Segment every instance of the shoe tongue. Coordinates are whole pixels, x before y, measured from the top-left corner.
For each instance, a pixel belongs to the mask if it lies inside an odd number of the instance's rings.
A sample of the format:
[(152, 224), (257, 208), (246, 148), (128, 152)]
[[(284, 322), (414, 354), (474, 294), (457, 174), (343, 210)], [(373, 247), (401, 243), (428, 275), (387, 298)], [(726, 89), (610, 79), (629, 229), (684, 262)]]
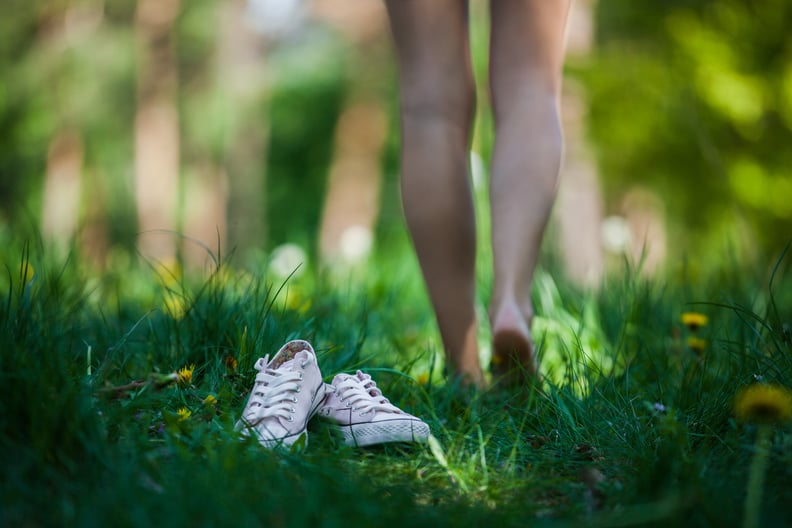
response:
[(308, 356), (307, 352), (303, 350), (291, 355), (291, 357), (285, 356), (273, 359), (272, 363), (267, 367), (272, 370), (282, 370), (293, 371), (298, 363), (304, 361)]
[(358, 370), (355, 375), (355, 377), (362, 382), (362, 386), (366, 389), (369, 395), (376, 398), (380, 396), (376, 387), (372, 386), (366, 386), (373, 383), (371, 376), (362, 372), (363, 371)]
[(281, 364), (277, 369), (280, 370), (293, 371), (296, 363), (296, 359), (291, 359)]

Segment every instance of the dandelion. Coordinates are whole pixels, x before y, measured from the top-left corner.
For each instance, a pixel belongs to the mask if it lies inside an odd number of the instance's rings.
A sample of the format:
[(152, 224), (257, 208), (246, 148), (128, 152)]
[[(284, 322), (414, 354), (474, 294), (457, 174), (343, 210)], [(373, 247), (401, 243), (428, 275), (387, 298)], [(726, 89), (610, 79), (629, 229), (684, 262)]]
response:
[(209, 406), (213, 406), (217, 404), (218, 400), (214, 395), (210, 394), (204, 398), (203, 403), (205, 405)]
[(769, 384), (757, 383), (742, 389), (735, 399), (735, 404), (734, 408), (736, 417), (742, 421), (756, 423), (774, 424), (787, 421), (792, 418), (792, 393), (784, 387)]
[(34, 268), (29, 261), (23, 261), (20, 266), (20, 276), (24, 285), (32, 281), (36, 273)]
[(765, 474), (769, 460), (772, 443), (773, 425), (787, 421), (792, 417), (792, 393), (784, 387), (769, 384), (757, 383), (744, 388), (739, 392), (735, 399), (734, 409), (736, 417), (742, 421), (758, 424), (757, 434), (753, 458), (751, 464), (747, 489), (743, 526), (749, 528), (755, 528), (759, 526), (759, 522)]
[(183, 275), (181, 264), (173, 258), (169, 258), (155, 263), (154, 270), (165, 287), (170, 289), (176, 287), (182, 279)]
[(211, 285), (220, 289), (234, 286), (237, 281), (235, 273), (229, 267), (224, 265), (216, 270), (211, 276), (209, 281)]
[(238, 364), (237, 360), (232, 356), (230, 355), (225, 358), (224, 362), (227, 369), (228, 370), (232, 372), (235, 372), (237, 368)]
[(311, 308), (311, 300), (305, 296), (304, 289), (296, 285), (287, 289), (283, 301), (285, 307), (291, 310), (297, 311), (304, 314)]
[(192, 382), (193, 374), (195, 367), (194, 363), (188, 367), (186, 366), (177, 371), (177, 381), (179, 385), (187, 385)]
[(681, 315), (681, 320), (684, 325), (694, 332), (708, 324), (708, 317), (704, 314), (699, 313), (695, 312), (686, 312)]
[(419, 374), (416, 380), (419, 385), (426, 385), (429, 381), (429, 374), (426, 372)]
[(698, 355), (701, 355), (707, 347), (707, 340), (693, 336), (689, 336), (686, 341), (688, 346), (692, 351)]
[(189, 419), (192, 414), (192, 412), (186, 407), (181, 407), (177, 412), (178, 420), (180, 421), (184, 421), (188, 419)]
[(187, 305), (184, 298), (169, 291), (164, 295), (163, 304), (163, 311), (167, 312), (173, 319), (178, 320), (182, 318), (187, 311)]

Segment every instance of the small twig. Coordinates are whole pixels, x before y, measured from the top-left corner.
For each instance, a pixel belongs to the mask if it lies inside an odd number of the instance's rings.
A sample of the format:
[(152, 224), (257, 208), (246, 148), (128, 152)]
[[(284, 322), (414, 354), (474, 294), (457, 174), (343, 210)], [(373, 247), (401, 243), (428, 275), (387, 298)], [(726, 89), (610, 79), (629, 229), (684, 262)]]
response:
[(120, 397), (124, 393), (137, 389), (146, 385), (149, 382), (146, 380), (136, 380), (127, 384), (113, 387), (108, 387), (100, 389), (98, 392), (104, 394), (111, 394), (115, 397)]

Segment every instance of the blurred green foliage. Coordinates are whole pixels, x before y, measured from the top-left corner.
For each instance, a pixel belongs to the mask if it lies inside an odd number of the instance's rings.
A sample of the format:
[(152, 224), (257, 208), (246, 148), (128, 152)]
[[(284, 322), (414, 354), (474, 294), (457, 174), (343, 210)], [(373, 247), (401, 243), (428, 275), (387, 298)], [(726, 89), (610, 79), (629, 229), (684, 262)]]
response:
[(344, 103), (348, 87), (342, 42), (322, 30), (311, 35), (302, 42), (282, 50), (273, 57), (273, 74), (275, 79), (268, 105), (271, 133), (267, 163), (269, 232), (268, 240), (270, 247), (290, 241), (299, 243), (306, 248), (314, 248), (312, 237), (318, 231), (329, 166), (332, 161), (335, 125)]
[(625, 190), (634, 185), (646, 186), (663, 197), (669, 218), (670, 238), (678, 248), (695, 253), (695, 245), (706, 244), (706, 237), (723, 238), (724, 232), (739, 233), (750, 240), (731, 240), (740, 249), (750, 249), (754, 241), (760, 251), (776, 255), (792, 236), (792, 149), (788, 148), (792, 137), (792, 35), (788, 30), (792, 17), (792, 4), (779, 0), (756, 3), (744, 0), (714, 1), (673, 0), (638, 4), (629, 0), (603, 0), (598, 3), (596, 14), (597, 37), (594, 54), (580, 70), (589, 92), (589, 130), (596, 146), (607, 197), (613, 207)]
[[(792, 4), (779, 0), (754, 3), (743, 0), (705, 1), (681, 0), (637, 4), (629, 0), (601, 0), (595, 4), (596, 43), (590, 56), (569, 58), (568, 74), (582, 80), (588, 99), (588, 129), (596, 151), (609, 211), (616, 212), (625, 193), (634, 186), (646, 187), (663, 199), (672, 256), (713, 254), (727, 241), (741, 254), (777, 255), (792, 235), (792, 150), (788, 147), (792, 135)], [(317, 19), (304, 23), (295, 35), (268, 42), (260, 65), (267, 78), (252, 106), (239, 104), (217, 73), (220, 6), (207, 0), (184, 1), (174, 31), (178, 68), (183, 164), (206, 158), (223, 164), (231, 143), (261, 122), (263, 151), (246, 170), (257, 182), (265, 202), (266, 247), (294, 240), (312, 251), (333, 150), (336, 121), (345, 104), (361, 90), (354, 84), (369, 83), (389, 110), (391, 125), (383, 156), (384, 178), (379, 246), (405, 241), (398, 201), (397, 170), (398, 134), (393, 63), (360, 55), (339, 35)], [(0, 220), (10, 225), (38, 221), (47, 151), (55, 134), (69, 128), (79, 132), (85, 148), (83, 204), (103, 202), (110, 244), (132, 248), (136, 231), (133, 168), (137, 67), (134, 0), (94, 1), (9, 0), (0, 23)], [(486, 163), (492, 148), (491, 117), (483, 103), (475, 147)], [(475, 37), (473, 54), (477, 78), (485, 82), (486, 38)], [(100, 19), (85, 15), (100, 5)], [(476, 2), (478, 26), (485, 10)], [(294, 200), (303, 204), (295, 215)]]

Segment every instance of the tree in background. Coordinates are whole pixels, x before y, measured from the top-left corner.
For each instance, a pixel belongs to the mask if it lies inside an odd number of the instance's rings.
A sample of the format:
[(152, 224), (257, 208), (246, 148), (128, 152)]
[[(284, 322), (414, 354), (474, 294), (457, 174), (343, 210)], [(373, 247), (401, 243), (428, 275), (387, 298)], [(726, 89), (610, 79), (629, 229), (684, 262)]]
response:
[(352, 265), (364, 262), (373, 247), (374, 232), (379, 219), (383, 178), (383, 151), (388, 130), (388, 100), (390, 75), (382, 76), (382, 64), (389, 59), (390, 42), (384, 3), (375, 2), (364, 5), (350, 4), (342, 0), (320, 0), (313, 4), (318, 16), (340, 30), (349, 45), (349, 59), (347, 63), (348, 92), (335, 131), (333, 158), (330, 166), (318, 237), (319, 255), (323, 263), (331, 267)]
[[(390, 53), (386, 31), (357, 58), (349, 37), (306, 11), (306, 3), (271, 0), (237, 0), (233, 2), (128, 0), (8, 0), (0, 25), (0, 223), (6, 231), (30, 224), (55, 237), (73, 237), (83, 255), (102, 266), (118, 249), (134, 253), (138, 233), (163, 229), (197, 237), (213, 251), (218, 241), (241, 256), (294, 241), (316, 253), (331, 166), (341, 167), (345, 154), (338, 149), (359, 132), (354, 119), (339, 119), (364, 99), (374, 102), (381, 117), (389, 128), (380, 149), (384, 174), (379, 189), (378, 251), (404, 243), (395, 176), (396, 135), (390, 118), (395, 107)], [(778, 252), (790, 237), (789, 223), (792, 218), (792, 150), (788, 148), (792, 131), (791, 4), (782, 0), (770, 0), (757, 4), (742, 0), (705, 1), (683, 0), (637, 4), (629, 0), (600, 0), (595, 4), (596, 36), (590, 55), (568, 61), (568, 73), (580, 81), (608, 214), (632, 215), (639, 224), (650, 209), (664, 215), (670, 257), (720, 255), (724, 240), (730, 240), (741, 257)], [(235, 18), (261, 22), (251, 10), (269, 2), (272, 6), (303, 5), (302, 22), (275, 36), (235, 24)], [(475, 142), (483, 160), (488, 158), (487, 116), (482, 116)], [(164, 200), (170, 212), (151, 222), (155, 200)], [(177, 234), (156, 235), (171, 242), (163, 254), (178, 254)]]
[(639, 3), (628, 0), (598, 0), (596, 54), (581, 74), (589, 91), (590, 113), (589, 130), (596, 146), (609, 209), (616, 212), (625, 207), (624, 198), (638, 186), (661, 198), (674, 256), (719, 254), (725, 240), (736, 248), (741, 258), (753, 253), (777, 255), (792, 236), (792, 151), (789, 147), (792, 130), (792, 3), (780, 0), (755, 3), (745, 0), (695, 1), (691, 0)]
[(175, 263), (177, 247), (177, 212), (180, 166), (180, 138), (178, 104), (178, 72), (175, 46), (174, 25), (180, 10), (180, 0), (138, 0), (135, 22), (136, 35), (138, 42), (137, 108), (134, 125), (135, 135), (135, 188), (139, 232), (138, 241), (139, 249), (145, 258)]
[(108, 6), (101, 0), (83, 0), (78, 2), (22, 2), (10, 7), (3, 18), (2, 38), (6, 39), (0, 47), (1, 88), (0, 107), (0, 185), (3, 189), (0, 207), (7, 221), (18, 231), (26, 225), (38, 226), (44, 237), (62, 248), (73, 240), (86, 258), (95, 261), (103, 260), (109, 237), (124, 223), (116, 220), (129, 217), (130, 210), (115, 196), (123, 196), (125, 171), (105, 170), (130, 152), (122, 146), (128, 138), (130, 116), (129, 91), (123, 89), (133, 79), (128, 27), (129, 2), (120, 1)]

